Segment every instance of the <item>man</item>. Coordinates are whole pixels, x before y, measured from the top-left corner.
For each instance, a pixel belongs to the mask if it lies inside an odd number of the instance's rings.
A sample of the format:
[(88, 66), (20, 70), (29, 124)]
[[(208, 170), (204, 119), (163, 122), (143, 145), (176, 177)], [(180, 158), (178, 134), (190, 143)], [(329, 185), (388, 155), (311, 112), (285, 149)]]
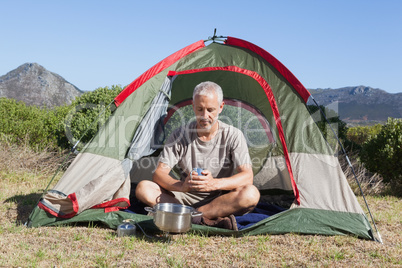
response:
[[(222, 88), (214, 82), (203, 82), (195, 87), (193, 94), (193, 109), (196, 117), (196, 121), (183, 126), (172, 133), (165, 145), (157, 167), (154, 173), (152, 181), (144, 180), (139, 183), (136, 189), (136, 197), (141, 201), (150, 206), (160, 203), (179, 203), (192, 206), (204, 214), (201, 218), (193, 219), (193, 223), (202, 224), (236, 230), (237, 226), (234, 215), (241, 215), (250, 211), (255, 207), (259, 200), (260, 195), (258, 190), (253, 184), (253, 174), (246, 141), (241, 131), (218, 120), (218, 117), (224, 107)], [(169, 175), (170, 171), (176, 164), (184, 171), (180, 182)], [(192, 172), (193, 168), (203, 168), (202, 175)]]

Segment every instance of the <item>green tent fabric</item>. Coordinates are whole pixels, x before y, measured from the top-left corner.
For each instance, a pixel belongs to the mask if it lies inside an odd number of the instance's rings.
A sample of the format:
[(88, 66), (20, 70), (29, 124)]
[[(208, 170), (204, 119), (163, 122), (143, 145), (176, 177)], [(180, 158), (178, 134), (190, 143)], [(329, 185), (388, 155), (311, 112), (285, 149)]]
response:
[[(210, 235), (229, 235), (236, 236), (270, 234), (284, 234), (289, 233), (310, 234), (333, 235), (354, 235), (361, 238), (368, 239), (372, 239), (372, 233), (366, 231), (371, 229), (369, 224), (364, 215), (356, 215), (352, 213), (336, 212), (331, 212), (323, 210), (305, 209), (298, 208), (285, 211), (263, 220), (245, 229), (239, 231), (235, 231), (200, 225), (192, 225), (192, 231)], [(148, 216), (140, 214), (134, 214), (121, 211), (105, 213), (102, 209), (89, 209), (71, 219), (62, 219), (55, 217), (49, 217), (44, 210), (35, 210), (37, 220), (41, 222), (41, 226), (60, 226), (74, 224), (86, 224), (90, 222), (100, 222), (110, 228), (114, 229), (126, 219), (132, 219), (144, 229), (145, 233), (149, 235), (161, 233), (154, 224), (152, 218)]]
[[(151, 179), (164, 140), (173, 128), (191, 120), (191, 101), (193, 88), (200, 82), (211, 81), (218, 83), (223, 88), (225, 107), (220, 119), (242, 130), (246, 137), (253, 162), (254, 183), (261, 192), (261, 201), (282, 206), (286, 210), (235, 233), (217, 228), (193, 225), (193, 230), (213, 234), (239, 235), (272, 233), (277, 234), (292, 232), (298, 233), (331, 235), (346, 234), (374, 240), (371, 227), (362, 209), (347, 182), (334, 151), (330, 147), (308, 111), (307, 103), (310, 94), (291, 72), (275, 58), (263, 49), (249, 42), (228, 36), (224, 43), (214, 42), (207, 44), (201, 40), (182, 49), (158, 63), (126, 87), (115, 99), (116, 110), (94, 138), (80, 153), (53, 189), (47, 192), (32, 213), (29, 224), (33, 227), (81, 222), (100, 221), (114, 229), (125, 217), (134, 219), (147, 230), (155, 230), (150, 217), (121, 211), (130, 206), (130, 187), (144, 179)], [(148, 116), (155, 107), (165, 107), (157, 112), (158, 116)], [(150, 125), (148, 135), (139, 135), (146, 125)], [(157, 99), (164, 99), (165, 103), (159, 103)], [(170, 95), (165, 95), (168, 88)]]

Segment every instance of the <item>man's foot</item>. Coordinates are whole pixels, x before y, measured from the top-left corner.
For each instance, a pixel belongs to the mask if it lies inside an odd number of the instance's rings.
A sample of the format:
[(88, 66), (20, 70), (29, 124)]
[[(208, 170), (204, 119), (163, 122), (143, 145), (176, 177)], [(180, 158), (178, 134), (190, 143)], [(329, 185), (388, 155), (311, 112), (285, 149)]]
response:
[(238, 231), (237, 223), (234, 215), (233, 214), (226, 217), (219, 217), (216, 219), (211, 220), (203, 216), (199, 222), (194, 222), (192, 223), (199, 224), (214, 227), (222, 228), (232, 230)]

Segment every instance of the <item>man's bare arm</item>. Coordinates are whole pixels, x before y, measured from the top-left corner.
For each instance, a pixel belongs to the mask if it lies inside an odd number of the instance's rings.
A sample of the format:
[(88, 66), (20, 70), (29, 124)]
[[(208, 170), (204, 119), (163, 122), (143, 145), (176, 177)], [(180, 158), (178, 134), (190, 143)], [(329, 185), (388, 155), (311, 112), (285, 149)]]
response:
[(184, 182), (173, 178), (169, 175), (171, 168), (167, 165), (161, 162), (160, 161), (153, 175), (153, 181), (166, 190), (171, 191), (188, 192), (189, 188), (187, 183), (188, 177)]

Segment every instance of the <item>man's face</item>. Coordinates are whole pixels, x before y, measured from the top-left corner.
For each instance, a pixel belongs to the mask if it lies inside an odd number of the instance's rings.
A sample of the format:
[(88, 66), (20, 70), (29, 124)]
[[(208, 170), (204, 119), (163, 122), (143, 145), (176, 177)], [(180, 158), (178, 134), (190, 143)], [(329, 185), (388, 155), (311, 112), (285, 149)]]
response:
[(218, 103), (218, 99), (216, 93), (212, 92), (211, 94), (205, 95), (196, 95), (193, 101), (193, 108), (196, 118), (197, 122), (197, 126), (201, 129), (210, 130), (217, 120), (219, 115), (222, 111), (224, 103)]

